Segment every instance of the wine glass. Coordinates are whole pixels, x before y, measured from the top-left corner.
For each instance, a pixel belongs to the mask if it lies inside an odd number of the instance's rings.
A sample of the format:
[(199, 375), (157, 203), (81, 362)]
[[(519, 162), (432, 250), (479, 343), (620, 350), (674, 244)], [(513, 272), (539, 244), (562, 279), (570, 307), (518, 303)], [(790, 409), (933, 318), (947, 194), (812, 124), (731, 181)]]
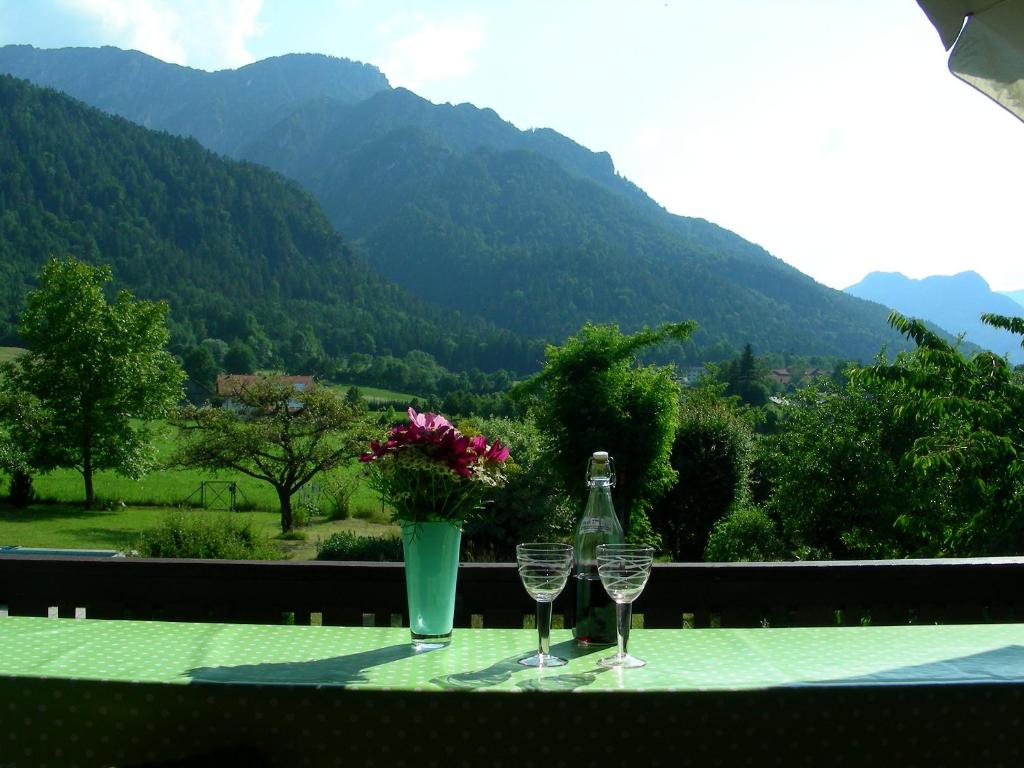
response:
[(553, 601), (564, 589), (573, 561), (573, 545), (558, 543), (526, 543), (517, 545), (516, 550), (519, 575), (528, 593), (537, 601), (536, 620), (538, 635), (538, 653), (518, 660), (519, 664), (532, 667), (548, 667), (565, 665), (566, 660), (550, 654), (550, 629)]
[(597, 564), (599, 578), (607, 593), (616, 604), (617, 652), (611, 656), (599, 660), (598, 665), (616, 668), (634, 668), (643, 666), (647, 663), (628, 654), (627, 647), (632, 615), (631, 604), (641, 593), (649, 577), (653, 559), (653, 549), (648, 546), (633, 544), (600, 544), (597, 548)]

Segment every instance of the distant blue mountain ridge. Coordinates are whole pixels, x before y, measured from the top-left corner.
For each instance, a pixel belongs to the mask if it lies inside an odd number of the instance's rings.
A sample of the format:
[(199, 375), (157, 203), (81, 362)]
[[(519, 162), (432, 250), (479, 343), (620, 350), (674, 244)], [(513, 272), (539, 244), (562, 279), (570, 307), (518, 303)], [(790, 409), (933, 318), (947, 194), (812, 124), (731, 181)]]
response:
[(1024, 290), (1018, 290), (1014, 291), (1001, 291), (1000, 294), (1007, 296), (1013, 300), (1021, 306), (1021, 310), (1017, 311), (1024, 311)]
[[(1009, 295), (993, 291), (983, 277), (974, 271), (966, 271), (950, 276), (932, 276), (915, 280), (897, 272), (872, 272), (858, 283), (845, 289), (845, 293), (882, 304), (907, 316), (923, 319), (954, 335), (963, 334), (966, 340), (1001, 355), (1007, 355), (1014, 364), (1024, 363), (1024, 351), (1021, 347), (1021, 338), (1003, 330), (990, 327), (981, 322), (980, 317), (984, 312), (1012, 316), (1024, 316), (1024, 306)], [(1012, 294), (1024, 302), (1024, 290)]]

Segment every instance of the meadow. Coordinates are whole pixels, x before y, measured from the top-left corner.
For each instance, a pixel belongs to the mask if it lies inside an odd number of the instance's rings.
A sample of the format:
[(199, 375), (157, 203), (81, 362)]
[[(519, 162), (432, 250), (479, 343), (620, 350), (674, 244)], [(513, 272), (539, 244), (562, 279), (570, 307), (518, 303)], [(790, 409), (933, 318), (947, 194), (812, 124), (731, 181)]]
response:
[[(278, 500), (275, 490), (267, 483), (236, 472), (211, 472), (167, 466), (175, 450), (175, 434), (169, 426), (159, 424), (155, 442), (161, 467), (136, 480), (105, 471), (94, 474), (96, 502), (92, 511), (83, 509), (84, 489), (81, 474), (66, 468), (33, 477), (35, 502), (23, 510), (0, 504), (0, 546), (131, 550), (141, 530), (155, 527), (169, 510), (199, 506), (201, 483), (219, 480), (218, 487), (207, 487), (208, 508), (196, 510), (203, 514), (227, 514), (247, 516), (257, 530), (266, 535), (287, 556), (294, 559), (315, 558), (317, 542), (343, 529), (359, 535), (380, 536), (397, 532), (375, 493), (360, 481), (361, 467), (356, 461), (334, 472), (333, 480), (353, 482), (354, 488), (346, 519), (330, 519), (335, 509), (327, 491), (330, 483), (314, 481), (292, 498), (299, 528), (289, 536), (281, 536)], [(229, 512), (225, 482), (236, 483), (236, 511)], [(0, 476), (0, 487), (6, 488), (8, 478)]]
[(388, 404), (401, 402), (408, 403), (414, 400), (422, 400), (421, 396), (383, 388), (368, 386), (339, 383), (328, 385), (331, 389), (344, 396), (352, 386), (356, 386), (363, 398), (371, 407), (383, 403)]
[(6, 362), (15, 359), (26, 351), (24, 348), (18, 347), (8, 347), (0, 346), (0, 363)]

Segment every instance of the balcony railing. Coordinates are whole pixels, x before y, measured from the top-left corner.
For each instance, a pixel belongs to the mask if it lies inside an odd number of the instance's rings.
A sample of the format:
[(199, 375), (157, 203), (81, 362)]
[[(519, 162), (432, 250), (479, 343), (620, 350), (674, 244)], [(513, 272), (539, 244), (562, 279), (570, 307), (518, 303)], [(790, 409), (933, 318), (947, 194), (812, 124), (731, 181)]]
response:
[[(408, 623), (402, 563), (217, 561), (211, 560), (99, 559), (73, 557), (0, 555), (0, 614), (185, 621), (389, 626)], [(648, 586), (633, 608), (647, 628), (856, 625), (868, 624), (1016, 622), (1024, 620), (1024, 557), (963, 559), (723, 564), (693, 563), (656, 564)], [(514, 563), (460, 564), (456, 613), (456, 626), (522, 627), (525, 617), (533, 616), (534, 604), (521, 586)], [(568, 627), (573, 622), (573, 580), (554, 606)]]

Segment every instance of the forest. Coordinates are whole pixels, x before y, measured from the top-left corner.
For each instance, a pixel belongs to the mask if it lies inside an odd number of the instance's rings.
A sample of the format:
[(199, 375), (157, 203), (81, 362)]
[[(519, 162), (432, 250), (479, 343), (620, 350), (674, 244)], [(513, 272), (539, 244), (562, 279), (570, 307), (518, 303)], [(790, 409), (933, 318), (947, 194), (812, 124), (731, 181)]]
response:
[(438, 309), (379, 277), (327, 221), (316, 202), (295, 184), (264, 168), (221, 158), (191, 141), (144, 129), (86, 107), (63, 96), (2, 75), (0, 79), (0, 237), (0, 341), (17, 347), (16, 319), (35, 274), (49, 257), (66, 255), (112, 266), (115, 288), (129, 287), (141, 297), (168, 301), (172, 350), (183, 356), (206, 341), (215, 352), (230, 344), (245, 345), (259, 364), (318, 373), (350, 354), (402, 358), (416, 350), (447, 370), (529, 371), (539, 363), (543, 344), (496, 327), (485, 318)]
[[(138, 53), (111, 49), (42, 50), (10, 47), (0, 50), (0, 69), (65, 91), (85, 102), (151, 127), (190, 137), (209, 149), (275, 170), (310, 193), (334, 227), (377, 274), (446, 314), (483, 319), (517, 336), (559, 343), (586, 322), (619, 324), (627, 332), (690, 318), (699, 326), (685, 345), (668, 345), (659, 354), (685, 365), (735, 356), (747, 341), (766, 352), (870, 359), (884, 343), (894, 352), (906, 341), (885, 325), (886, 308), (822, 286), (757, 245), (708, 221), (671, 214), (620, 173), (607, 153), (592, 151), (550, 129), (520, 130), (491, 110), (468, 104), (434, 104), (404, 88), (391, 88), (375, 70), (346, 60), (296, 54), (257, 62), (241, 70), (213, 74), (176, 68)], [(499, 365), (483, 360), (455, 365), (433, 348), (423, 348), (447, 368), (533, 372), (540, 363), (540, 348)], [(479, 344), (459, 344), (462, 355), (480, 356)], [(386, 353), (377, 337), (378, 350), (352, 349), (361, 353)], [(827, 258), (833, 244), (821, 242), (822, 258)], [(111, 76), (126, 66), (132, 77)]]

